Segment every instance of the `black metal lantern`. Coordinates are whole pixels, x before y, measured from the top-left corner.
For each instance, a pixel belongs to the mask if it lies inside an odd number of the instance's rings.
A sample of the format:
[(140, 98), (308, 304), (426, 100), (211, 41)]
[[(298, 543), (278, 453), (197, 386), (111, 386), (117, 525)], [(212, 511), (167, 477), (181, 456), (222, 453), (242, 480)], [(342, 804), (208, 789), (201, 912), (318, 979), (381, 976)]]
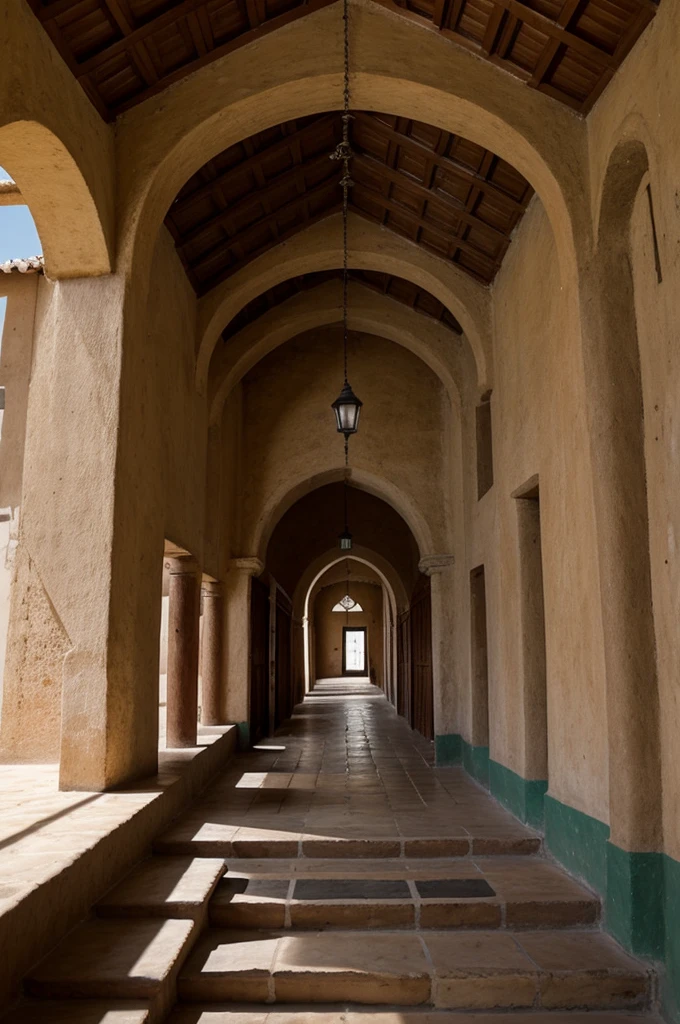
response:
[(341, 393), (332, 405), (336, 417), (337, 431), (343, 434), (346, 439), (352, 434), (357, 433), (362, 404), (361, 400), (355, 395), (348, 381), (345, 380)]
[(344, 531), (339, 537), (339, 546), (340, 550), (344, 551), (348, 551), (352, 549), (352, 545), (353, 539), (352, 535), (347, 527), (345, 527)]

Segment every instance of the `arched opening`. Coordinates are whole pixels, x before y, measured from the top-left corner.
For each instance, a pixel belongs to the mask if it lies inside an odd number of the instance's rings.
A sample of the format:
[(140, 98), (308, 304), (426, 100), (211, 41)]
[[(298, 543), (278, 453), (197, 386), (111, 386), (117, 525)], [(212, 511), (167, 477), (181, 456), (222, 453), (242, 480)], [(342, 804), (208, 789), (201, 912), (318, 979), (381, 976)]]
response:
[[(342, 680), (356, 675), (383, 692), (425, 738), (433, 739), (433, 671), (429, 578), (421, 573), (419, 547), (407, 523), (387, 502), (351, 485), (347, 494), (347, 513), (358, 548), (344, 555), (337, 548), (337, 535), (343, 524), (343, 483), (332, 483), (316, 488), (292, 504), (280, 518), (271, 535), (264, 560), (271, 580), (284, 592), (292, 595), (294, 689), (296, 700), (313, 691), (319, 680)], [(262, 650), (265, 634), (265, 589), (261, 579), (253, 591), (252, 664), (262, 666), (273, 660)], [(260, 677), (251, 679), (251, 702), (263, 722), (267, 715), (261, 711), (266, 688)], [(397, 627), (408, 633), (413, 660), (399, 665)], [(341, 613), (332, 610), (347, 594), (363, 608), (354, 614), (340, 604)], [(351, 647), (347, 630), (359, 630), (361, 651)], [(350, 653), (359, 660), (350, 663)]]
[[(3, 191), (15, 202), (19, 200), (28, 206), (39, 235), (47, 273), (54, 279), (97, 276), (109, 273), (113, 269), (105, 232), (95, 200), (75, 159), (56, 135), (48, 129), (34, 121), (17, 121), (0, 127), (0, 160), (15, 185), (14, 191), (6, 187)], [(64, 210), (70, 211), (68, 216), (63, 215)], [(39, 255), (35, 252), (22, 255)]]

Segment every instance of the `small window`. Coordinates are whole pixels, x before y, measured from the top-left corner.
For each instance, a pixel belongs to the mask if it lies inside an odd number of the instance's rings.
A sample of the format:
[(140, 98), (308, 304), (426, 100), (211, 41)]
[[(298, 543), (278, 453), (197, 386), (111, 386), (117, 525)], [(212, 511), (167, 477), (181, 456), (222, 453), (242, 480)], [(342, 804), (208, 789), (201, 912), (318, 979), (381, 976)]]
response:
[(362, 606), (348, 595), (346, 595), (332, 608), (332, 612), (362, 612), (363, 610)]

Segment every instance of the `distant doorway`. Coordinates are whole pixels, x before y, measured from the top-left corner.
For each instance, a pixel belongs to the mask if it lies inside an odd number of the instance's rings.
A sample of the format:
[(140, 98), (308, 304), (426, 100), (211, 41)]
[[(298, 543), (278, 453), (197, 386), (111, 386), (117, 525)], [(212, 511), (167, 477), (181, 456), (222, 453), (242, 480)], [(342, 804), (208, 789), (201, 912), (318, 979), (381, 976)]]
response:
[(343, 627), (343, 649), (342, 670), (344, 676), (364, 676), (368, 674), (366, 660), (366, 628)]

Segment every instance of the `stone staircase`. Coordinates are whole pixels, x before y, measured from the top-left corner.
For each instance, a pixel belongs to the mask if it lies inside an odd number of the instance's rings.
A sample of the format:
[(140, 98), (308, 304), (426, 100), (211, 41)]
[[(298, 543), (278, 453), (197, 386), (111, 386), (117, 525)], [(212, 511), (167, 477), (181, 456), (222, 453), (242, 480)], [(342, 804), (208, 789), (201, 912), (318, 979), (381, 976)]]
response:
[(442, 1024), (492, 1024), (546, 1024), (648, 1024), (655, 1009), (655, 977), (650, 968), (627, 954), (600, 929), (600, 901), (542, 855), (540, 836), (518, 823), (458, 769), (438, 769), (424, 762), (429, 750), (389, 711), (383, 703), (319, 704), (322, 714), (301, 715), (281, 745), (239, 755), (184, 817), (156, 839), (153, 855), (99, 901), (90, 918), (72, 931), (28, 976), (23, 1001), (2, 1018), (2, 1024)]
[(559, 1011), (607, 1011), (606, 1024), (651, 1010), (653, 975), (598, 929), (599, 903), (593, 895), (539, 855), (506, 853), (452, 858), (422, 856), (432, 845), (428, 839), (409, 842), (410, 856), (373, 857), (376, 847), (367, 839), (363, 858), (356, 857), (356, 842), (334, 842), (334, 857), (280, 858), (276, 840), (269, 847), (270, 857), (229, 857), (227, 873), (222, 857), (187, 856), (187, 839), (177, 839), (177, 852), (173, 857), (173, 830), (157, 843), (162, 852), (141, 865), (98, 903), (93, 917), (74, 930), (32, 973), (26, 982), (27, 998), (2, 1024), (191, 1024), (296, 1024), (338, 1021), (431, 1024), (460, 1020), (461, 1011), (482, 1013), (503, 1011), (531, 1015)]

